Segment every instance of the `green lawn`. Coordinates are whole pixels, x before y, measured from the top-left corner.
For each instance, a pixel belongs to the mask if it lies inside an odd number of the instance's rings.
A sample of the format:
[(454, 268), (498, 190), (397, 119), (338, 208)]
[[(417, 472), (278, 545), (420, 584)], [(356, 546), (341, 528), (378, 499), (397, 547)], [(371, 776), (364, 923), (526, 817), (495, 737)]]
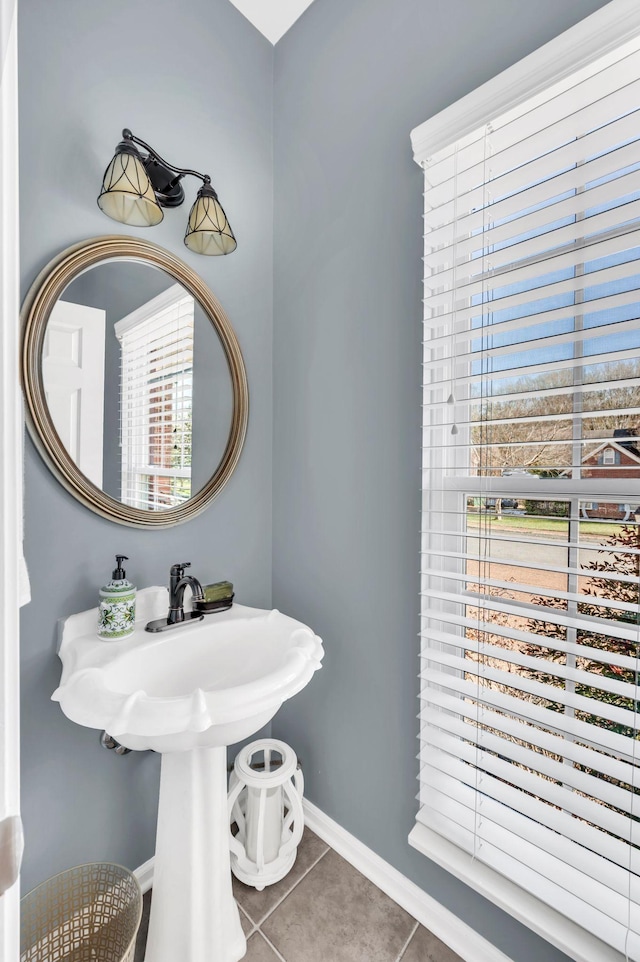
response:
[[(503, 514), (499, 516), (488, 512), (486, 517), (490, 518), (495, 530), (501, 528), (510, 531), (528, 531), (545, 532), (565, 539), (567, 532), (568, 519), (519, 516)], [(580, 525), (580, 536), (591, 535), (603, 539), (619, 532), (621, 526), (617, 523), (582, 521)], [(485, 516), (474, 513), (468, 513), (467, 517), (468, 527), (478, 527)]]

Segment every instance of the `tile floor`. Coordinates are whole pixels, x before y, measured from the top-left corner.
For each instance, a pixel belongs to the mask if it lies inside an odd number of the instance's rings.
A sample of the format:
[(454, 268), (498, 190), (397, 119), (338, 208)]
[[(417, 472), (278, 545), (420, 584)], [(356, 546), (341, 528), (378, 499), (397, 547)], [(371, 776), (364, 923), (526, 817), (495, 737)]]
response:
[[(460, 958), (309, 830), (305, 829), (294, 867), (282, 881), (259, 892), (234, 880), (234, 891), (248, 943), (244, 962), (401, 962), (463, 962)], [(143, 962), (151, 892), (145, 896), (145, 909), (136, 950), (136, 962)]]

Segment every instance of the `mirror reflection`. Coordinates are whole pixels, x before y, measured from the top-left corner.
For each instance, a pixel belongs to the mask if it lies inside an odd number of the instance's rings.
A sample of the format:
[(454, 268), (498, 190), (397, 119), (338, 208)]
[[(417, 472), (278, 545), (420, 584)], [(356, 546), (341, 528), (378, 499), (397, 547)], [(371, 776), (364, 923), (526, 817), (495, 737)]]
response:
[(47, 322), (42, 359), (42, 379), (51, 418), (62, 443), (80, 471), (104, 493), (130, 507), (154, 512), (175, 508), (186, 502), (210, 480), (221, 460), (230, 434), (233, 412), (233, 390), (227, 360), (215, 328), (199, 302), (174, 277), (153, 265), (133, 260), (111, 260), (88, 269), (69, 283), (56, 303)]

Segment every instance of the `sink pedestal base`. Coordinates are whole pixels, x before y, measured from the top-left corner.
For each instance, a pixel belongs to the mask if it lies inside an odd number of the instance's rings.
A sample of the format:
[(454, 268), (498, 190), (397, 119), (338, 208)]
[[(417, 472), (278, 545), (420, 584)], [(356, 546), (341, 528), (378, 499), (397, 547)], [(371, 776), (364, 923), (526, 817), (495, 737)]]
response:
[(237, 962), (246, 954), (246, 942), (232, 890), (229, 843), (229, 822), (227, 808), (227, 752), (223, 747), (193, 749), (185, 752), (170, 752), (162, 755), (160, 791), (152, 903), (145, 962)]

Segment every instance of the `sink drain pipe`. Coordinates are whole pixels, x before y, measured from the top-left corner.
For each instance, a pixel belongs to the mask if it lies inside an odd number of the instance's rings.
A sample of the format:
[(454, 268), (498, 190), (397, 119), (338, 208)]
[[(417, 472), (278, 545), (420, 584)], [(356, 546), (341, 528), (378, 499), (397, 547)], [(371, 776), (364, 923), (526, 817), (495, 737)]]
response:
[(132, 750), (123, 746), (104, 730), (100, 736), (100, 743), (103, 748), (110, 750), (115, 750), (116, 754), (123, 755), (130, 753)]

